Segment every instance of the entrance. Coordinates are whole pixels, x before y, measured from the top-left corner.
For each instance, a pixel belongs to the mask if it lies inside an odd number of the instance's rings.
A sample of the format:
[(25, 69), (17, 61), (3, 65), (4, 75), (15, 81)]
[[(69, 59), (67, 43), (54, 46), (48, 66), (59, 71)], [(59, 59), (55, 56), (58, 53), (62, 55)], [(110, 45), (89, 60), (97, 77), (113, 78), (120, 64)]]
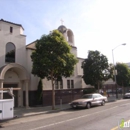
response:
[[(13, 90), (13, 94), (15, 95), (14, 100), (14, 107), (18, 107), (18, 91), (17, 90)], [(3, 88), (17, 88), (18, 86), (18, 84), (3, 84)], [(4, 93), (3, 95), (3, 99), (11, 99), (12, 98), (8, 93)]]
[[(22, 66), (18, 64), (14, 63), (10, 63), (6, 65), (5, 65), (0, 68), (0, 88), (12, 88), (10, 87), (15, 88), (15, 87), (17, 88), (21, 88), (21, 90), (20, 91), (14, 90), (13, 89), (14, 96), (15, 94), (14, 102), (14, 106), (16, 107), (23, 106), (23, 91), (25, 91), (25, 104), (27, 108), (29, 105), (29, 97), (28, 93), (29, 91), (28, 86), (29, 88), (29, 82), (30, 76), (26, 69)], [(12, 98), (9, 95), (5, 94), (0, 94), (0, 99), (7, 98), (5, 99), (10, 98)]]

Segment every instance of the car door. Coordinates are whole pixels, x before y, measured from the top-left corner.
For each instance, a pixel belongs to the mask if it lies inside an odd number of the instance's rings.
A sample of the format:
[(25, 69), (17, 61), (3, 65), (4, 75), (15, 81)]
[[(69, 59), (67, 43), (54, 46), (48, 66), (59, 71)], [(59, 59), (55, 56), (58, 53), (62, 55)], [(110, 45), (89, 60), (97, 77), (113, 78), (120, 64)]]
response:
[(98, 94), (97, 95), (97, 105), (101, 104), (102, 103), (102, 99), (103, 99), (102, 95)]
[(97, 98), (98, 98), (96, 94), (93, 95), (93, 100), (91, 104), (93, 105), (97, 105)]
[(101, 95), (97, 94), (93, 95), (93, 105), (97, 105), (101, 104), (102, 100)]

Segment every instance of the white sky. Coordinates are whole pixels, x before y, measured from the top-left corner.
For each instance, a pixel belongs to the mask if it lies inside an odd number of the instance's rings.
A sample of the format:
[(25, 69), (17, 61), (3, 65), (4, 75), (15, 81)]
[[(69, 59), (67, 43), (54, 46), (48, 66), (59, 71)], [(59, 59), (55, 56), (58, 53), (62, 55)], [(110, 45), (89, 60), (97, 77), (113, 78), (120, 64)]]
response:
[(27, 35), (26, 42), (28, 44), (40, 38), (44, 34), (48, 34), (51, 30), (56, 29), (61, 25), (61, 19), (63, 19), (65, 26), (73, 31), (75, 40), (75, 46), (77, 46), (78, 53), (78, 57), (87, 58), (88, 50), (97, 50), (108, 57), (109, 62), (112, 62), (112, 49), (119, 45), (123, 43), (128, 44), (125, 46), (121, 46), (117, 47), (114, 51), (114, 56), (115, 62), (130, 62), (130, 32), (130, 0), (0, 0), (0, 9), (1, 7), (0, 16), (5, 20), (10, 21), (15, 23), (22, 24), (25, 30), (24, 34)]

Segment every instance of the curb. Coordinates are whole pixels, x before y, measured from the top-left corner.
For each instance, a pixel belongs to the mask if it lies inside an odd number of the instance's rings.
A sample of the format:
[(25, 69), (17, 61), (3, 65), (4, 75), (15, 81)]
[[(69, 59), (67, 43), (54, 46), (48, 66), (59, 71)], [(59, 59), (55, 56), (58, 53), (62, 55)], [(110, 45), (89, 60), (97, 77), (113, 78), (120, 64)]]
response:
[[(28, 113), (21, 115), (20, 116), (16, 115), (15, 116), (13, 119), (26, 117), (38, 115), (48, 113), (52, 113), (61, 111), (66, 110), (71, 108), (69, 105), (68, 106), (60, 108), (60, 107), (55, 108), (55, 110), (47, 110), (43, 112), (36, 112)], [(112, 99), (114, 100), (110, 100), (105, 103), (115, 102), (119, 100), (122, 100), (120, 99), (116, 100), (118, 99)], [(49, 107), (49, 106), (48, 105), (48, 107)], [(32, 109), (33, 109), (33, 108), (32, 107)]]
[[(19, 114), (14, 114), (14, 118), (9, 119), (1, 120), (1, 122), (12, 120), (18, 119), (21, 118), (34, 116), (44, 114), (58, 112), (72, 108), (68, 105), (68, 107), (66, 103), (66, 107), (61, 106), (63, 107), (61, 109), (59, 105), (59, 107), (57, 106), (55, 110), (51, 110), (51, 109), (38, 112), (39, 111), (35, 112), (30, 112), (29, 114), (29, 112), (25, 114), (17, 115)], [(110, 100), (105, 103), (108, 103), (115, 102), (123, 99), (112, 99), (114, 100)], [(30, 108), (30, 110), (33, 110), (33, 108)], [(15, 111), (17, 111), (16, 109)], [(19, 109), (18, 111), (20, 111)], [(49, 106), (48, 105), (48, 107), (49, 107)], [(51, 107), (51, 106), (50, 105), (50, 107)], [(42, 107), (41, 106), (41, 108), (42, 108)]]
[(65, 108), (57, 108), (53, 110), (48, 110), (41, 112), (36, 112), (28, 113), (21, 115), (20, 116), (16, 115), (15, 116), (13, 119), (26, 117), (38, 115), (44, 114), (57, 112), (69, 109), (69, 106)]

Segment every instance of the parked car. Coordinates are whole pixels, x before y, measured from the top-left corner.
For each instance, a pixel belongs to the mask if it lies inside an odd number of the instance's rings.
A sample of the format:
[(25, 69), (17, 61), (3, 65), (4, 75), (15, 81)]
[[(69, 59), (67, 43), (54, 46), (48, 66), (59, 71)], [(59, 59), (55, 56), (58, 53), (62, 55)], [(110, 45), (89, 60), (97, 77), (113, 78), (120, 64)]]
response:
[(125, 92), (124, 98), (130, 98), (130, 92), (126, 93)]
[(94, 94), (87, 94), (83, 95), (80, 99), (75, 100), (70, 103), (69, 103), (72, 108), (83, 107), (85, 107), (89, 109), (91, 106), (99, 105), (103, 105), (101, 106), (105, 105), (106, 100), (107, 102), (107, 97), (100, 95), (102, 94), (96, 93), (92, 93)]

